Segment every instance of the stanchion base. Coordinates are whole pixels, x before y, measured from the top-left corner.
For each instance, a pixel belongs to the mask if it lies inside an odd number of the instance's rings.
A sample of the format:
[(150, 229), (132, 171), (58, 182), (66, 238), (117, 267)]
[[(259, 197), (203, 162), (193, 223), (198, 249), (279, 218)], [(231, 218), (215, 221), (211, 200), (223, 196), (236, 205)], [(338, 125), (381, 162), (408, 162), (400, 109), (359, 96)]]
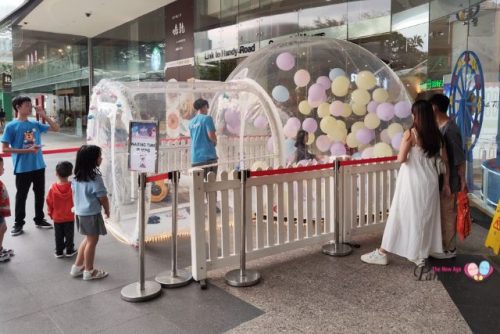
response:
[(322, 251), (323, 253), (331, 256), (335, 256), (339, 257), (346, 256), (352, 253), (352, 247), (346, 244), (341, 243), (335, 244), (337, 243), (333, 243), (331, 244), (327, 244), (322, 247)]
[(161, 285), (155, 282), (149, 281), (144, 281), (144, 290), (140, 290), (140, 283), (136, 282), (128, 285), (122, 288), (121, 293), (121, 298), (126, 301), (131, 302), (141, 302), (153, 299), (157, 297), (161, 294)]
[(261, 276), (257, 271), (251, 270), (245, 270), (244, 275), (239, 274), (242, 272), (238, 269), (226, 273), (225, 278), (226, 284), (236, 287), (246, 287), (255, 285), (259, 283)]
[(192, 280), (192, 276), (190, 271), (181, 269), (177, 269), (177, 276), (172, 276), (172, 271), (168, 270), (157, 275), (155, 279), (156, 282), (160, 283), (163, 288), (174, 288), (184, 286), (190, 284)]

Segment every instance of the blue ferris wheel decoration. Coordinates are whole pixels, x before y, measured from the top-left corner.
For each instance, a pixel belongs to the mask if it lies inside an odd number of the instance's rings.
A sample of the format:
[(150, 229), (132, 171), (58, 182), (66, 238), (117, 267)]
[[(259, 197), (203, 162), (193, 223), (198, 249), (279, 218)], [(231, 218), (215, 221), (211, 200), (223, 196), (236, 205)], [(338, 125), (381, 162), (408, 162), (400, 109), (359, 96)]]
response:
[(479, 138), (483, 120), (484, 112), (484, 101), (485, 95), (483, 71), (478, 57), (473, 51), (464, 51), (459, 57), (454, 67), (451, 79), (450, 115), (456, 122), (461, 132), (463, 143), (463, 148), (466, 153), (467, 163), (467, 185), (470, 190), (474, 190), (473, 183), (473, 149)]

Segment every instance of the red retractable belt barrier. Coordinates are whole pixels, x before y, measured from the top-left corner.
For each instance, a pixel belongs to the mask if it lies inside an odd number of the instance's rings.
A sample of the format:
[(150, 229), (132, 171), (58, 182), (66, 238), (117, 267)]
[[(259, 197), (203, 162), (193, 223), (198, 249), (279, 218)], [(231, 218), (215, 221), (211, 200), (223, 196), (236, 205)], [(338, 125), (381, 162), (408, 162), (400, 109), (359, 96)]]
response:
[(377, 163), (384, 162), (388, 162), (392, 161), (397, 160), (397, 156), (393, 156), (389, 157), (375, 158), (356, 160), (352, 160), (340, 161), (340, 166), (358, 165), (363, 164)]
[(169, 178), (169, 173), (161, 173), (163, 174), (158, 174), (147, 177), (146, 178), (146, 182), (153, 182), (161, 180), (168, 180)]
[[(79, 147), (73, 147), (71, 148), (56, 149), (46, 150), (42, 150), (42, 152), (44, 155), (55, 154), (67, 153), (76, 152), (81, 148)], [(9, 153), (4, 153), (0, 154), (1, 157), (9, 157), (12, 155)]]

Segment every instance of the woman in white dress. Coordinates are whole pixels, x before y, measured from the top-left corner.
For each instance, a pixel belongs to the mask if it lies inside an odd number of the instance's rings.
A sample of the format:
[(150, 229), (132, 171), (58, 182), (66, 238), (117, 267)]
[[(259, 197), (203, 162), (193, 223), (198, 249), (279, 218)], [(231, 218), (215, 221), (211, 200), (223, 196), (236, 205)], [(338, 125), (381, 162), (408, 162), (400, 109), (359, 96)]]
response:
[[(426, 258), (433, 252), (442, 252), (442, 246), (440, 214), (440, 200), (436, 159), (441, 153), (441, 158), (446, 162), (446, 150), (441, 150), (442, 138), (434, 118), (431, 104), (422, 100), (414, 103), (412, 109), (414, 120), (413, 127), (404, 133), (398, 156), (398, 160), (401, 164), (396, 183), (395, 191), (383, 236), (381, 247), (361, 256), (361, 261), (372, 264), (387, 265), (388, 261), (387, 253), (392, 253), (404, 257), (413, 262), (418, 266), (423, 265)], [(450, 191), (449, 184), (444, 183), (442, 191), (446, 193)], [(449, 180), (445, 176), (443, 180)]]

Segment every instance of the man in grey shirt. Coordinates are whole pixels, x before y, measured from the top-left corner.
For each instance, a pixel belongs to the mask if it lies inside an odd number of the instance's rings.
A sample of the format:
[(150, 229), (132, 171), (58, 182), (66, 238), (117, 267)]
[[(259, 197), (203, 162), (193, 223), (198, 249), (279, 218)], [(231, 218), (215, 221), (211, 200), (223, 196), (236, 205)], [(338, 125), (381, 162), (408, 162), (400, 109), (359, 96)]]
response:
[(449, 196), (441, 192), (441, 219), (443, 247), (444, 253), (436, 254), (431, 254), (432, 257), (440, 259), (452, 258), (456, 256), (456, 230), (457, 208), (456, 201), (458, 192), (466, 189), (465, 174), (465, 153), (463, 148), (461, 135), (458, 127), (454, 121), (448, 117), (447, 110), (450, 102), (448, 97), (442, 94), (435, 94), (430, 98), (436, 120), (443, 137), (449, 164), (449, 180), (451, 195)]

